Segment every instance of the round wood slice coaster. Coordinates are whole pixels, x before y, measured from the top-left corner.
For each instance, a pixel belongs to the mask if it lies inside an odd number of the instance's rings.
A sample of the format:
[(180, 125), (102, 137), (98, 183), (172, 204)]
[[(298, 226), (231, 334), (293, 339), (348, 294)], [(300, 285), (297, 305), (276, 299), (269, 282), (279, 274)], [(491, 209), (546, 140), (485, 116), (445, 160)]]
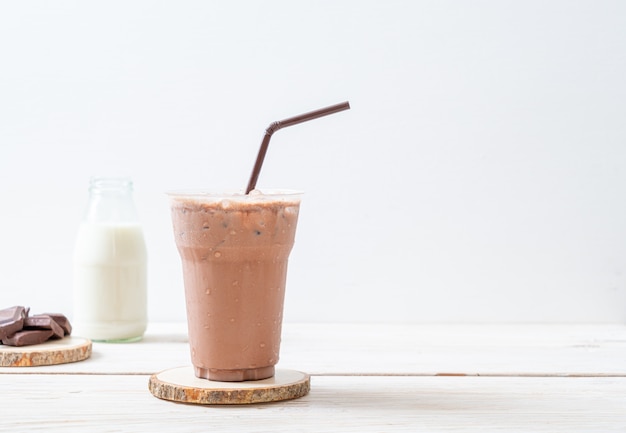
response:
[(149, 390), (155, 397), (176, 402), (206, 405), (227, 405), (248, 404), (279, 401), (298, 398), (308, 394), (310, 387), (310, 376), (305, 373), (293, 370), (283, 370), (277, 369), (274, 377), (262, 380), (238, 382), (220, 382), (197, 378), (192, 366), (169, 369), (151, 376), (149, 382)]
[(90, 357), (92, 350), (92, 344), (90, 340), (85, 338), (79, 337), (68, 336), (61, 339), (55, 340), (49, 340), (43, 343), (29, 346), (16, 347), (5, 345), (0, 345), (0, 367), (25, 367), (53, 365), (81, 361)]

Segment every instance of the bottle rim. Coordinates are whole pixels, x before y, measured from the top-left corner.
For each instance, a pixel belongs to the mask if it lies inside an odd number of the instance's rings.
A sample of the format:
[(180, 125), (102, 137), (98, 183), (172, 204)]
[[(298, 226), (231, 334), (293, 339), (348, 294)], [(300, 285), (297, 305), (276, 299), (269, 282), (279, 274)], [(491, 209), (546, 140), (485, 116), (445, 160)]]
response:
[(128, 176), (94, 176), (90, 178), (90, 185), (89, 187), (90, 191), (110, 191), (115, 190), (126, 189), (132, 191), (133, 187), (132, 179)]

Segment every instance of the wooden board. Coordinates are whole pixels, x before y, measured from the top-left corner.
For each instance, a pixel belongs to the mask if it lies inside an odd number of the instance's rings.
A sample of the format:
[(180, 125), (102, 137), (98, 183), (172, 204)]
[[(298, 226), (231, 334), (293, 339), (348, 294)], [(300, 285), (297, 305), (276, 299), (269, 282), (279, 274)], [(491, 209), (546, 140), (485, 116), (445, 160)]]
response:
[(313, 387), (308, 395), (298, 399), (259, 405), (199, 405), (174, 403), (156, 398), (147, 389), (149, 375), (0, 374), (0, 433), (40, 433), (44, 432), (85, 433), (133, 432), (138, 433), (240, 433), (245, 432), (302, 433), (530, 433), (626, 433), (626, 378), (487, 377), (312, 376)]
[(70, 363), (84, 360), (90, 357), (92, 350), (92, 344), (90, 340), (85, 338), (69, 336), (58, 340), (52, 340), (36, 345), (17, 347), (5, 345), (0, 345), (0, 367), (22, 367), (43, 366)]
[(150, 392), (155, 396), (162, 399), (178, 402), (207, 405), (232, 405), (260, 403), (294, 399), (306, 395), (310, 389), (310, 378), (308, 374), (293, 370), (277, 370), (274, 377), (262, 380), (238, 382), (220, 382), (197, 378), (194, 374), (193, 367), (189, 366), (170, 369), (151, 376), (149, 382)]
[[(284, 323), (283, 328), (279, 368), (304, 371), (312, 376), (327, 375), (430, 375), (453, 374), (491, 376), (626, 376), (626, 326), (612, 324), (488, 325), (457, 324), (427, 325), (374, 324), (306, 324)], [(97, 356), (92, 355), (90, 361), (39, 367), (36, 373), (99, 374), (143, 374), (149, 376), (170, 367), (187, 365), (191, 363), (186, 323), (150, 323), (142, 341), (130, 344), (93, 343), (93, 349)], [(20, 367), (0, 367), (0, 373), (21, 373), (25, 370)]]

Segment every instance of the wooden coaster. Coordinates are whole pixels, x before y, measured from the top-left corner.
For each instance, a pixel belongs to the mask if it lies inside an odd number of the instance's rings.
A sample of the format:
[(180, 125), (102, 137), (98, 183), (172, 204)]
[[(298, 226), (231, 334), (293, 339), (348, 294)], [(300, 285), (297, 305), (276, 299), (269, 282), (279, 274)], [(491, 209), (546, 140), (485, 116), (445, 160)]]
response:
[(67, 336), (61, 339), (55, 340), (49, 340), (43, 343), (35, 345), (18, 347), (4, 345), (0, 345), (0, 367), (25, 367), (53, 365), (81, 361), (88, 358), (91, 354), (92, 350), (92, 344), (89, 339), (78, 337)]
[(149, 390), (156, 397), (163, 399), (177, 402), (207, 405), (227, 405), (248, 404), (279, 401), (298, 398), (308, 394), (310, 387), (310, 378), (308, 374), (293, 370), (277, 370), (274, 377), (262, 380), (238, 382), (220, 382), (197, 378), (194, 373), (193, 366), (169, 369), (151, 376), (149, 382)]

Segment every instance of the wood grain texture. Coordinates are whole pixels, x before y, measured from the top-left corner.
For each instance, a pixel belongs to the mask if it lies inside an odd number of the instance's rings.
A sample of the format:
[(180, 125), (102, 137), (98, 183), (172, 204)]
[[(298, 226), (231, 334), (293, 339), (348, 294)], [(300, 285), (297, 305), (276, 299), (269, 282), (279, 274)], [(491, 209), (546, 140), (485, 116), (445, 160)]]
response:
[(8, 416), (0, 417), (0, 432), (62, 431), (67, 433), (78, 432), (237, 432), (480, 432), (623, 433), (626, 429), (626, 378), (494, 377), (452, 377), (312, 376), (310, 393), (302, 398), (280, 402), (237, 406), (213, 406), (178, 404), (156, 398), (147, 389), (148, 375), (108, 375), (12, 374), (0, 376), (0, 389), (12, 391), (0, 393), (0, 406)]
[[(277, 368), (305, 371), (312, 375), (435, 375), (440, 374), (526, 376), (606, 376), (626, 376), (626, 325), (583, 325), (579, 324), (551, 325), (467, 325), (461, 324), (439, 325), (361, 324), (304, 324), (284, 323), (280, 359)], [(185, 323), (151, 323), (143, 340), (137, 343), (125, 344), (93, 343), (93, 354), (87, 362), (41, 367), (36, 372), (96, 374), (154, 374), (169, 368), (191, 364)], [(0, 373), (30, 373), (20, 368), (0, 368)]]
[(310, 377), (306, 374), (291, 370), (277, 370), (275, 376), (264, 380), (240, 382), (218, 382), (195, 378), (192, 367), (183, 367), (165, 371), (151, 376), (149, 382), (149, 390), (155, 397), (176, 402), (206, 405), (233, 405), (263, 403), (294, 399), (306, 395), (310, 389)]
[(31, 431), (97, 432), (120, 431), (149, 432), (203, 432), (212, 431), (235, 432), (513, 432), (624, 433), (626, 427), (626, 325), (421, 325), (285, 324), (279, 369), (303, 370), (310, 374), (310, 392), (301, 398), (260, 404), (234, 405), (177, 404), (154, 397), (148, 387), (152, 374), (179, 366), (190, 366), (189, 351), (184, 324), (151, 324), (142, 342), (129, 344), (94, 343), (92, 356), (83, 362), (30, 368), (0, 367), (0, 432)]
[(27, 367), (46, 366), (78, 362), (87, 359), (91, 354), (92, 348), (92, 344), (90, 340), (83, 338), (70, 336), (57, 340), (49, 340), (43, 343), (35, 345), (19, 347), (0, 345), (0, 367)]

